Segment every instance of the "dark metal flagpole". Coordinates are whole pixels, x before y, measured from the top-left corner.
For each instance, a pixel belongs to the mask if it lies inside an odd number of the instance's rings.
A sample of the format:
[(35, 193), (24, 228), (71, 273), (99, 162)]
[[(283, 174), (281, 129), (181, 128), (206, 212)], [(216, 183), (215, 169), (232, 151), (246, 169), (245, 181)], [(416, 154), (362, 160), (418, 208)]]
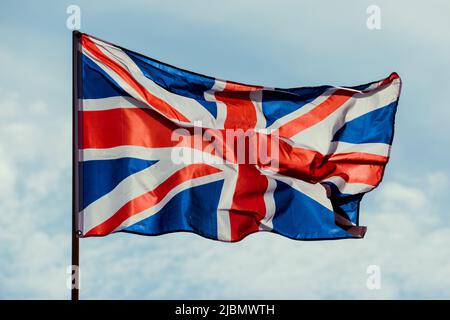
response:
[(71, 300), (76, 301), (79, 299), (79, 248), (78, 225), (77, 217), (79, 204), (78, 165), (78, 103), (78, 87), (80, 76), (80, 47), (81, 33), (77, 31), (73, 31), (72, 38), (72, 277)]

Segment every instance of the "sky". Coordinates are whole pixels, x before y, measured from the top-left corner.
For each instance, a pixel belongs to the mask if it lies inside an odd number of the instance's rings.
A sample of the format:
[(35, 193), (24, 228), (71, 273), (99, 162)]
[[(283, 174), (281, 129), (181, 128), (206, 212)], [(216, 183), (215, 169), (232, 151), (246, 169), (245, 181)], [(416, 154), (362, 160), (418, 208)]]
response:
[[(450, 299), (450, 214), (447, 203), (450, 193), (450, 107), (447, 96), (450, 85), (450, 2), (431, 0), (426, 2), (361, 0), (335, 1), (196, 1), (20, 1), (2, 0), (0, 15), (0, 299), (69, 299), (67, 268), (70, 264), (71, 200), (71, 31), (66, 26), (67, 6), (78, 5), (81, 10), (81, 31), (88, 33), (176, 66), (224, 79), (275, 87), (291, 87), (321, 85), (356, 85), (380, 79), (395, 71), (402, 77), (403, 85), (396, 120), (396, 129), (391, 157), (382, 185), (364, 197), (361, 207), (360, 223), (369, 227), (363, 240), (301, 242), (268, 233), (254, 234), (235, 244), (208, 240), (192, 234), (180, 233), (149, 237), (121, 233), (102, 238), (81, 239), (81, 299)], [(370, 4), (380, 7), (381, 30), (370, 30), (366, 24)], [(367, 285), (373, 265), (380, 271), (380, 288), (371, 290)]]

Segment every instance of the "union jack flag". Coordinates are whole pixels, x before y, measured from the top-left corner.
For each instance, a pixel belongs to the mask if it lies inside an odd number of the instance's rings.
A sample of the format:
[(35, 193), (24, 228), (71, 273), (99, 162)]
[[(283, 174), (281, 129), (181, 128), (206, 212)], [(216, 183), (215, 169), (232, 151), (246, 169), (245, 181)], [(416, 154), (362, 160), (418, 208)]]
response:
[[(395, 115), (402, 82), (395, 72), (383, 80), (352, 87), (321, 86), (284, 89), (250, 85), (209, 77), (177, 68), (85, 34), (80, 34), (80, 75), (78, 98), (78, 163), (79, 211), (77, 218), (80, 237), (101, 236), (120, 231), (149, 235), (156, 235), (178, 231), (192, 232), (211, 239), (231, 242), (238, 241), (256, 231), (269, 231), (294, 239), (321, 239), (362, 238), (367, 228), (359, 225), (359, 205), (364, 194), (372, 190), (381, 182), (392, 144)], [(231, 129), (255, 137), (259, 147), (264, 146), (277, 156), (275, 161), (269, 163), (249, 151), (242, 162), (237, 160), (235, 144), (231, 147), (223, 135)], [(196, 141), (193, 137), (205, 136), (218, 140), (226, 152), (210, 149), (212, 139)], [(174, 161), (174, 153), (192, 154), (188, 161)], [(174, 132), (185, 132), (174, 139)]]

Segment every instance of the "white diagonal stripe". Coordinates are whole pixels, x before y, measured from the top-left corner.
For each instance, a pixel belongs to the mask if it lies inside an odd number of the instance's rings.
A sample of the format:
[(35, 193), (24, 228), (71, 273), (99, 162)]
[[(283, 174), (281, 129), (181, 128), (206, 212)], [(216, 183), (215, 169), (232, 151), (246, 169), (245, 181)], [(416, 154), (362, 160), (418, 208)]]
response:
[(130, 217), (121, 223), (113, 232), (121, 230), (130, 226), (155, 214), (161, 210), (172, 198), (182, 191), (191, 188), (223, 179), (223, 172), (216, 173), (188, 180), (180, 184), (174, 188), (169, 191), (157, 204), (145, 210)]
[(334, 135), (345, 123), (370, 112), (384, 107), (393, 102), (397, 99), (400, 87), (400, 81), (395, 81), (389, 86), (379, 88), (369, 93), (360, 93), (356, 94), (329, 116), (323, 120), (290, 138), (293, 144), (299, 147), (305, 148), (317, 151), (323, 154), (327, 154)]
[(101, 111), (113, 109), (124, 108), (150, 108), (148, 105), (134, 98), (126, 96), (116, 96), (112, 97), (103, 98), (95, 99), (82, 99), (82, 111)]
[[(88, 149), (80, 150), (79, 155), (80, 161), (117, 159), (126, 157), (130, 157), (148, 160), (158, 160), (158, 162), (148, 168), (129, 176), (120, 182), (112, 191), (98, 199), (85, 208), (82, 213), (84, 223), (82, 231), (86, 232), (105, 221), (115, 214), (123, 205), (145, 193), (154, 189), (177, 171), (185, 167), (189, 164), (198, 163), (208, 164), (216, 167), (229, 175), (235, 172), (234, 165), (216, 162), (223, 159), (210, 154), (189, 148), (180, 147), (170, 148), (148, 148), (133, 146), (122, 146), (106, 149)], [(199, 154), (192, 157), (192, 162), (177, 164), (171, 160), (171, 155), (174, 150), (183, 150)]]
[(308, 183), (304, 181), (298, 179), (267, 171), (258, 169), (263, 173), (273, 178), (273, 179), (281, 181), (311, 198), (323, 206), (332, 211), (332, 205), (329, 198), (328, 200), (326, 189), (320, 184), (316, 184)]
[(124, 205), (133, 199), (138, 197), (155, 188), (177, 171), (183, 168), (183, 165), (176, 166), (171, 163), (163, 161), (159, 162), (122, 180), (113, 190), (89, 205), (82, 211), (83, 219), (83, 233), (86, 233), (93, 228), (109, 219), (112, 216)]
[(383, 143), (366, 143), (356, 144), (338, 141), (334, 141), (330, 143), (329, 148), (325, 154), (339, 154), (359, 152), (364, 153), (368, 153), (383, 156), (389, 156), (391, 148), (391, 145)]
[(217, 212), (217, 231), (218, 239), (224, 241), (231, 241), (231, 230), (229, 209), (232, 207), (233, 197), (235, 190), (238, 176), (237, 173), (238, 168), (237, 165), (233, 165), (233, 170), (224, 171), (224, 181), (221, 193), (219, 200)]
[(269, 231), (273, 230), (273, 220), (275, 213), (276, 209), (275, 204), (274, 193), (277, 185), (276, 180), (272, 179), (269, 174), (266, 178), (268, 179), (268, 186), (266, 191), (264, 195), (264, 200), (266, 211), (265, 217), (260, 221), (260, 230)]
[(336, 176), (332, 176), (320, 182), (330, 182), (334, 184), (338, 189), (341, 193), (346, 194), (352, 194), (352, 195), (365, 192), (369, 192), (371, 190), (375, 187), (371, 185), (362, 183), (349, 183), (342, 178), (343, 177)]

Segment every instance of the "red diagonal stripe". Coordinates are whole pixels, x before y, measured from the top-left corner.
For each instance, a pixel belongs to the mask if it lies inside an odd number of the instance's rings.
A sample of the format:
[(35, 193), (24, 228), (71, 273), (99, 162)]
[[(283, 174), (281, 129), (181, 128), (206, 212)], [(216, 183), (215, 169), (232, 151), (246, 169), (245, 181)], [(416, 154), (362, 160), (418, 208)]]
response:
[(88, 231), (84, 237), (92, 236), (105, 235), (110, 233), (118, 227), (127, 219), (145, 210), (154, 206), (160, 202), (172, 189), (186, 181), (208, 175), (220, 172), (221, 170), (205, 164), (194, 164), (183, 168), (176, 172), (154, 189), (130, 201), (120, 208), (114, 215), (104, 222)]
[(399, 75), (397, 73), (393, 72), (388, 78), (384, 79), (379, 82), (378, 87), (381, 87), (391, 83), (392, 82), (396, 79), (399, 79)]
[(340, 107), (352, 97), (356, 92), (340, 89), (338, 89), (323, 102), (307, 113), (292, 120), (279, 128), (279, 135), (283, 137), (290, 138), (302, 131), (311, 127), (323, 120), (330, 115)]
[(143, 98), (152, 106), (159, 111), (164, 115), (171, 119), (177, 119), (184, 122), (189, 122), (189, 120), (182, 114), (174, 108), (164, 101), (150, 93), (148, 90), (137, 81), (134, 78), (130, 73), (125, 70), (122, 66), (111, 59), (107, 56), (98, 48), (96, 44), (89, 39), (86, 35), (82, 35), (82, 43), (83, 47), (104, 64), (114, 71), (118, 75), (129, 85)]

